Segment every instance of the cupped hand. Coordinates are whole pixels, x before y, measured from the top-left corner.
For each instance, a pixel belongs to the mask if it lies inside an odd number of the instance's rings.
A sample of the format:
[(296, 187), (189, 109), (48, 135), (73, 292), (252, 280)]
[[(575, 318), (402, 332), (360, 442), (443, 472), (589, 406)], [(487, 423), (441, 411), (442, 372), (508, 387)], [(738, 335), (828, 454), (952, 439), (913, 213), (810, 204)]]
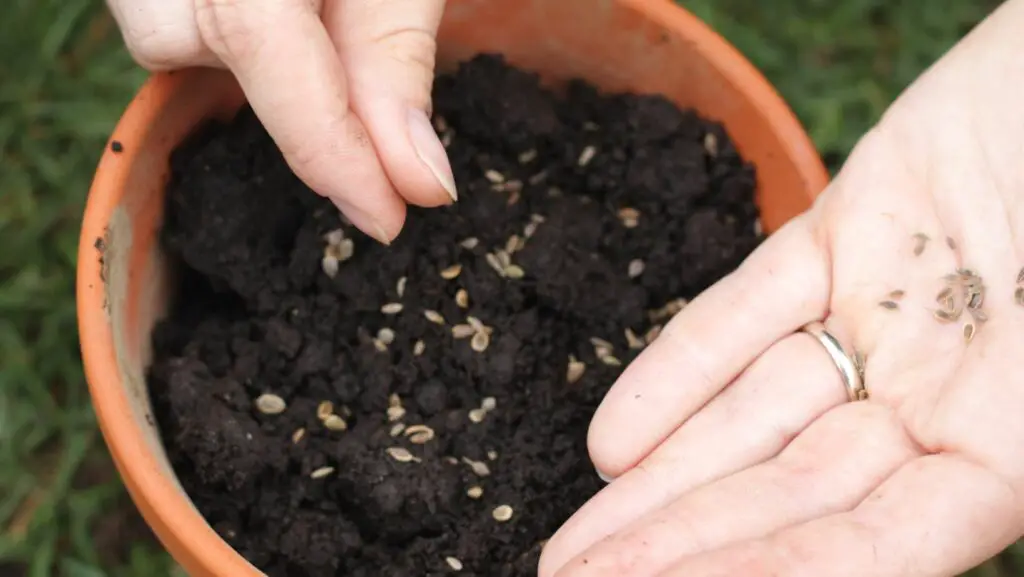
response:
[(270, 133), (294, 172), (315, 191), (330, 198), (354, 225), (386, 245), (398, 235), (404, 223), (407, 203), (430, 207), (454, 202), (458, 194), (447, 156), (429, 121), (435, 52), (435, 38), (445, 0), (107, 0), (133, 56), (144, 66), (154, 71), (191, 66), (227, 67), (236, 76), (254, 111)]
[[(1024, 286), (1024, 108), (1019, 101), (1024, 88), (1024, 0), (1010, 0), (903, 94), (873, 131), (864, 137), (844, 167), (813, 208), (774, 234), (735, 272), (695, 299), (621, 376), (597, 412), (590, 430), (591, 455), (600, 473), (615, 480), (585, 506), (548, 542), (541, 560), (540, 577), (951, 576), (980, 563), (1024, 534)], [(862, 354), (869, 400), (849, 402), (837, 368), (823, 346), (799, 328), (820, 318), (845, 347)], [(964, 286), (983, 285), (983, 297), (972, 297)]]

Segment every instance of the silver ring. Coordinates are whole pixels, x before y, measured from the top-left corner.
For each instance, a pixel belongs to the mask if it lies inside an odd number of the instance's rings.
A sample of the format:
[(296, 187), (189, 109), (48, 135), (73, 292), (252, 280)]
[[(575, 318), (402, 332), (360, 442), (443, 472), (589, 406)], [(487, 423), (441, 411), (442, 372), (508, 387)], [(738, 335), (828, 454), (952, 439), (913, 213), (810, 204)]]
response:
[(800, 330), (816, 338), (823, 346), (831, 358), (838, 370), (844, 383), (849, 402), (868, 399), (868, 394), (863, 381), (863, 367), (859, 355), (852, 357), (848, 355), (839, 341), (827, 331), (823, 323), (816, 321), (805, 325)]

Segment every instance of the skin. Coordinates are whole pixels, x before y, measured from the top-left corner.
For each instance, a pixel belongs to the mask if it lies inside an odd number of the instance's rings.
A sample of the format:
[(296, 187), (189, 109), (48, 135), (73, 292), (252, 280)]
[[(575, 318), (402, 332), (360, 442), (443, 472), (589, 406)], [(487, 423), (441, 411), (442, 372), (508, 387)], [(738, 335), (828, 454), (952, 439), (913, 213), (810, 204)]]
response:
[[(1024, 364), (1024, 307), (1014, 303), (1015, 280), (1024, 263), (1024, 109), (1018, 98), (1024, 88), (1024, 0), (1009, 0), (914, 84), (862, 140), (838, 176), (812, 208), (772, 236), (738, 270), (695, 299), (621, 376), (595, 415), (588, 437), (593, 461), (603, 477), (616, 479), (572, 517), (547, 544), (540, 564), (539, 577), (809, 576), (937, 577), (958, 574), (996, 554), (1024, 533)], [(931, 315), (945, 275), (960, 267), (971, 268), (985, 280), (987, 321), (966, 344), (961, 322), (942, 324)], [(867, 356), (865, 378), (871, 400), (849, 404), (836, 367), (818, 341), (795, 330), (819, 318), (840, 341)], [(906, 291), (896, 311), (877, 304), (896, 288)], [(918, 231), (932, 238), (921, 255), (913, 255)]]
[(391, 243), (404, 225), (407, 204), (432, 207), (455, 202), (458, 194), (445, 150), (432, 129), (428, 117), (436, 51), (435, 37), (445, 0), (107, 0), (129, 49), (139, 63), (152, 71), (194, 66), (226, 67), (236, 76), (254, 111), (274, 139), (294, 172), (315, 191), (331, 199), (353, 224), (382, 243)]
[[(624, 373), (595, 415), (589, 438), (592, 458), (601, 476), (615, 479), (548, 542), (539, 566), (539, 577), (702, 576), (924, 577), (954, 575), (990, 557), (1024, 534), (1024, 369), (1024, 308), (1014, 303), (1015, 281), (1024, 259), (1024, 107), (1019, 104), (1024, 88), (1024, 0), (1010, 0), (913, 85), (864, 139), (814, 207), (773, 235), (739, 269), (695, 299)], [(407, 203), (433, 207), (454, 201), (455, 187), (446, 157), (427, 121), (437, 26), (444, 0), (108, 0), (134, 56), (153, 71), (195, 64), (230, 68), (295, 172), (371, 236), (388, 243), (402, 228)], [(966, 344), (961, 323), (940, 324), (931, 316), (944, 274), (968, 267), (985, 279), (987, 321)], [(848, 403), (838, 372), (820, 344), (797, 329), (818, 318), (849, 348), (864, 353), (869, 401)], [(906, 291), (895, 311), (878, 306), (895, 289)], [(916, 232), (932, 238), (922, 254), (914, 256)]]

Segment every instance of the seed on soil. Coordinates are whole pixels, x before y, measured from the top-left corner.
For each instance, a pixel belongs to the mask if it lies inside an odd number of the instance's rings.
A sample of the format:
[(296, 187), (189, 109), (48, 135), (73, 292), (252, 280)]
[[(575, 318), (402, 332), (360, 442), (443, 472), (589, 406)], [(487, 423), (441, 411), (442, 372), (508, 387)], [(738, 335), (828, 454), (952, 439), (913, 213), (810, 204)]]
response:
[(485, 409), (479, 408), (469, 410), (468, 417), (470, 421), (476, 424), (481, 423), (485, 419), (487, 412)]
[(334, 467), (328, 466), (324, 466), (326, 467), (321, 467), (313, 471), (310, 475), (310, 479), (321, 479), (329, 475), (335, 471)]
[(325, 254), (322, 259), (321, 264), (322, 271), (330, 278), (335, 278), (339, 270), (339, 263), (337, 259), (332, 256)]
[(482, 353), (489, 347), (490, 338), (487, 332), (478, 332), (473, 335), (470, 344), (471, 347), (474, 351)]
[(501, 505), (492, 510), (492, 516), (496, 521), (501, 522), (505, 522), (509, 521), (512, 517), (514, 512), (511, 506), (505, 505)]
[(957, 244), (953, 238), (951, 237), (947, 237), (946, 240), (947, 246), (952, 250), (956, 250), (957, 248)]
[(919, 232), (913, 235), (915, 241), (915, 245), (912, 253), (916, 256), (920, 256), (924, 251), (928, 242), (930, 239), (928, 235)]
[(461, 247), (462, 247), (468, 250), (471, 250), (478, 246), (479, 242), (478, 238), (474, 237), (468, 237), (459, 243)]
[(401, 405), (388, 407), (386, 411), (387, 419), (388, 417), (389, 422), (393, 422), (398, 421), (404, 417), (407, 411)]
[(340, 244), (344, 238), (344, 233), (343, 229), (339, 228), (330, 231), (324, 234), (323, 238), (327, 245), (335, 246)]
[(396, 437), (402, 434), (405, 429), (404, 423), (397, 423), (391, 427), (389, 433), (391, 437)]
[(507, 240), (504, 248), (506, 252), (510, 254), (514, 253), (522, 248), (521, 244), (520, 246), (521, 238), (517, 235), (513, 233)]
[(640, 212), (633, 208), (626, 207), (619, 210), (617, 214), (618, 217), (622, 223), (626, 228), (635, 228), (639, 224)]
[(496, 258), (503, 268), (509, 267), (512, 263), (511, 256), (508, 252), (503, 249), (498, 249), (495, 253)]
[(527, 164), (533, 161), (537, 157), (537, 153), (536, 149), (530, 149), (519, 154), (517, 159), (520, 164)]
[(434, 310), (424, 310), (424, 316), (429, 322), (440, 325), (444, 325), (445, 321), (444, 317), (438, 312)]
[(644, 271), (645, 266), (644, 262), (640, 259), (635, 259), (629, 262), (628, 269), (628, 276), (631, 278), (636, 278), (642, 275)]
[(343, 431), (347, 430), (347, 422), (343, 418), (333, 413), (323, 420), (323, 425), (328, 429), (334, 431)]
[(322, 421), (324, 420), (333, 413), (333, 405), (331, 401), (326, 400), (322, 401), (318, 404), (316, 414), (318, 419)]
[(501, 276), (504, 277), (505, 275), (505, 267), (494, 253), (487, 253), (485, 257), (487, 264)]
[(400, 396), (395, 393), (390, 394), (388, 399), (389, 403), (389, 407), (394, 407), (402, 405), (402, 401)]
[(902, 299), (905, 295), (905, 290), (893, 290), (888, 295), (890, 299), (894, 300), (898, 300)]
[(569, 384), (573, 384), (581, 379), (585, 372), (586, 367), (585, 363), (581, 362), (572, 355), (570, 355), (566, 374), (566, 379)]
[(380, 352), (387, 352), (389, 346), (378, 338), (373, 338), (372, 342), (376, 350)]
[(268, 415), (274, 415), (279, 414), (285, 411), (287, 407), (286, 402), (280, 396), (270, 393), (263, 393), (255, 400), (255, 406), (260, 413)]
[(454, 339), (461, 339), (468, 338), (476, 334), (478, 331), (468, 324), (460, 324), (452, 327), (451, 331)]
[(970, 343), (972, 340), (976, 332), (976, 328), (973, 322), (966, 322), (963, 327), (963, 338), (965, 343)]
[(509, 180), (505, 182), (493, 185), (492, 190), (499, 192), (508, 192), (514, 195), (518, 194), (523, 188), (523, 183), (519, 180)]
[(395, 315), (401, 312), (404, 308), (401, 303), (387, 303), (381, 307), (381, 313), (387, 315)]
[(489, 450), (488, 452), (487, 450), (487, 456), (489, 460), (493, 461), (497, 460), (498, 456), (498, 455), (497, 451), (493, 450)]
[(504, 269), (504, 276), (513, 279), (522, 279), (525, 275), (525, 271), (520, 266), (512, 264), (514, 265), (510, 265)]
[(407, 277), (403, 276), (403, 277), (399, 278), (396, 284), (396, 293), (399, 298), (403, 298), (407, 282)]
[(468, 308), (469, 304), (469, 297), (468, 292), (464, 289), (459, 289), (456, 293), (455, 297), (455, 301), (458, 306), (463, 309)]
[(648, 346), (655, 341), (658, 337), (662, 329), (662, 325), (654, 325), (644, 334), (644, 340)]
[(414, 444), (424, 444), (435, 438), (435, 431), (429, 426), (420, 424), (410, 426), (405, 430), (404, 434), (408, 437), (410, 442)]
[(626, 337), (627, 344), (630, 349), (643, 349), (645, 345), (644, 341), (631, 329), (627, 327), (624, 331), (625, 339)]
[(714, 134), (710, 132), (704, 135), (703, 144), (705, 150), (709, 156), (714, 157), (718, 156), (718, 143), (717, 138)]
[(486, 477), (490, 475), (490, 470), (487, 464), (481, 461), (476, 461), (463, 456), (462, 461), (469, 466), (473, 473), (481, 477)]
[(485, 397), (481, 403), (481, 408), (487, 411), (491, 411), (495, 410), (497, 405), (496, 398), (492, 397)]
[(486, 327), (483, 322), (476, 317), (471, 315), (467, 317), (467, 323), (477, 332), (484, 332)]
[(883, 308), (889, 310), (895, 310), (899, 308), (898, 304), (891, 300), (880, 301), (879, 305)]
[(299, 443), (305, 435), (306, 429), (301, 427), (293, 432), (291, 436), (292, 443), (295, 444)]
[(394, 460), (401, 463), (416, 462), (420, 462), (421, 460), (406, 449), (402, 447), (390, 447), (386, 449), (386, 453)]
[(393, 330), (385, 327), (380, 329), (377, 334), (377, 339), (386, 345), (389, 345), (393, 343), (395, 338), (395, 334)]
[(1024, 284), (1024, 268), (1021, 268), (1021, 269), (1018, 274), (1016, 280), (1017, 284)]
[(531, 222), (524, 227), (524, 235), (525, 239), (529, 239), (535, 234), (539, 226), (538, 224)]
[(599, 360), (606, 365), (611, 366), (621, 366), (622, 364), (620, 360), (614, 356), (610, 355), (605, 355), (607, 356), (599, 357)]
[(491, 169), (487, 169), (484, 174), (485, 178), (493, 184), (498, 184), (503, 182), (506, 180), (504, 175), (498, 171)]
[(1015, 303), (1020, 306), (1024, 306), (1024, 287), (1018, 287), (1015, 291), (1014, 295)]
[(441, 277), (446, 280), (451, 280), (459, 276), (462, 270), (462, 264), (455, 264), (444, 269), (440, 273)]
[(530, 215), (530, 222), (538, 224), (541, 224), (545, 222), (546, 218), (542, 215), (534, 213)]
[(527, 180), (528, 183), (535, 186), (543, 182), (547, 179), (548, 174), (547, 170), (542, 170), (530, 176)]
[(578, 166), (583, 167), (587, 166), (595, 156), (597, 151), (596, 147), (591, 145), (584, 148), (578, 158), (577, 162)]
[(414, 344), (413, 351), (414, 356), (421, 356), (425, 351), (425, 341), (419, 340)]
[(482, 487), (478, 486), (471, 486), (467, 491), (467, 496), (472, 499), (478, 499), (483, 496), (484, 491)]
[(449, 556), (445, 558), (447, 564), (452, 570), (457, 571), (461, 571), (464, 566), (462, 562), (456, 557)]

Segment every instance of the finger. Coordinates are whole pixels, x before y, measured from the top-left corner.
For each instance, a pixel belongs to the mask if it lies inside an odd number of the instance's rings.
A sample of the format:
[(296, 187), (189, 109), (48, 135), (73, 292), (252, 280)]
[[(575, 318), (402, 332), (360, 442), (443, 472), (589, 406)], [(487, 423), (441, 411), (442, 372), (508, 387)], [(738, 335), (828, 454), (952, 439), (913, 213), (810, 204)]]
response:
[(1022, 503), (1009, 485), (997, 476), (967, 460), (952, 454), (924, 456), (905, 465), (852, 511), (815, 520), (781, 532), (769, 538), (742, 543), (687, 558), (664, 573), (662, 577), (700, 576), (705, 577), (746, 576), (751, 577), (785, 575), (789, 577), (936, 577), (960, 574), (1009, 546), (1024, 530)]
[(219, 59), (207, 48), (200, 35), (194, 16), (194, 0), (107, 0), (107, 4), (121, 32), (128, 50), (140, 65), (151, 71), (165, 70), (189, 66), (221, 66)]
[(405, 206), (388, 181), (364, 128), (350, 109), (345, 78), (340, 62), (313, 4), (308, 0), (267, 0), (260, 2), (245, 2), (241, 0), (197, 0), (196, 19), (205, 42), (236, 75), (253, 109), (274, 139), (291, 167), (313, 190), (330, 198), (357, 227), (386, 244), (400, 232), (405, 216)]
[(844, 405), (828, 413), (812, 425), (775, 459), (697, 489), (632, 524), (622, 531), (596, 544), (576, 557), (557, 573), (558, 577), (643, 577), (656, 575), (680, 558), (742, 540), (766, 535), (786, 527), (825, 515), (851, 509), (901, 465), (917, 456), (914, 446), (891, 411), (878, 405), (856, 403)]
[(343, 0), (328, 4), (324, 18), (345, 67), (350, 86), (351, 105), (366, 127), (386, 171), (399, 194), (411, 203), (426, 206), (449, 204), (457, 199), (456, 185), (446, 152), (431, 124), (429, 117), (436, 48), (435, 37), (445, 4), (444, 0)]
[(771, 344), (809, 321), (822, 317), (827, 309), (829, 289), (829, 260), (815, 233), (813, 211), (791, 221), (765, 242), (735, 271), (699, 296), (668, 324), (657, 340), (626, 369), (597, 410), (589, 431), (590, 452), (598, 471), (606, 477), (617, 477), (642, 459), (670, 433), (715, 395)]
[(638, 466), (628, 471), (578, 510), (546, 545), (542, 565), (547, 575), (586, 548), (649, 513), (662, 508), (697, 487), (773, 458), (797, 435), (828, 410), (846, 401), (846, 392), (837, 369), (821, 345), (809, 335), (795, 333), (774, 344), (721, 393), (674, 432)]

